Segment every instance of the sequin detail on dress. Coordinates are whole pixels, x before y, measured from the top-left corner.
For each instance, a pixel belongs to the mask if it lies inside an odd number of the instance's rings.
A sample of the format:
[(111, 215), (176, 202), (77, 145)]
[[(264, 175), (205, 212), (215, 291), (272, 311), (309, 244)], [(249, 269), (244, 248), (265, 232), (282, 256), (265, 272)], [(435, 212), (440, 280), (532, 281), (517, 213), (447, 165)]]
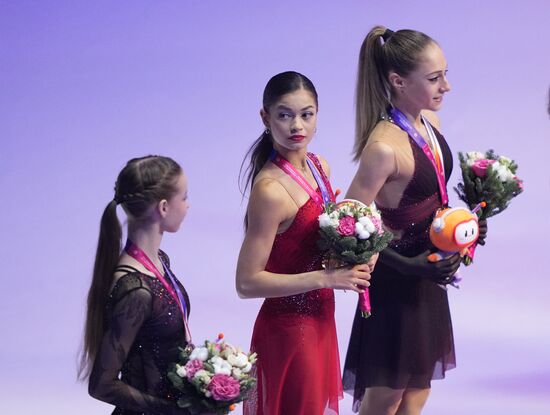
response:
[[(108, 299), (106, 306), (106, 328), (102, 343), (94, 364), (89, 383), (90, 395), (116, 406), (113, 414), (135, 415), (156, 413), (185, 415), (186, 411), (176, 406), (176, 393), (166, 376), (169, 364), (177, 360), (179, 346), (185, 346), (185, 335), (181, 313), (179, 306), (158, 280), (134, 270), (119, 278)], [(176, 280), (183, 294), (189, 310), (189, 298), (183, 286)], [(161, 251), (164, 260), (169, 267), (169, 258)]]
[[(322, 289), (291, 296), (265, 299), (254, 326), (251, 349), (259, 354), (256, 374), (259, 383), (244, 405), (244, 415), (275, 415), (282, 414), (305, 415), (338, 414), (338, 401), (342, 396), (341, 376), (334, 318), (334, 294), (332, 289)], [(267, 271), (284, 274), (294, 274), (321, 269), (322, 254), (317, 247), (318, 233), (318, 216), (323, 210), (310, 198), (298, 211), (292, 224), (286, 231), (276, 236), (266, 268)], [(333, 195), (326, 176), (322, 175), (329, 191)], [(320, 162), (315, 158), (316, 165), (322, 173)]]
[[(425, 279), (401, 276), (392, 268), (378, 261), (372, 274), (370, 292), (373, 315), (368, 319), (363, 319), (357, 309), (353, 325), (345, 363), (343, 381), (345, 390), (354, 396), (354, 411), (358, 411), (366, 387), (383, 386), (397, 389), (430, 387), (431, 380), (444, 378), (445, 371), (455, 367), (455, 358), (453, 336), (447, 293), (436, 284)], [(380, 207), (384, 224), (392, 229), (402, 231), (401, 239), (392, 241), (390, 246), (402, 255), (410, 257), (416, 256), (429, 248), (429, 227), (436, 211), (441, 205), (437, 180), (433, 166), (424, 153), (409, 139), (415, 163), (413, 176), (405, 189), (397, 208), (389, 209)], [(436, 134), (443, 153), (446, 179), (449, 179), (452, 169), (452, 154), (442, 135), (436, 130)]]

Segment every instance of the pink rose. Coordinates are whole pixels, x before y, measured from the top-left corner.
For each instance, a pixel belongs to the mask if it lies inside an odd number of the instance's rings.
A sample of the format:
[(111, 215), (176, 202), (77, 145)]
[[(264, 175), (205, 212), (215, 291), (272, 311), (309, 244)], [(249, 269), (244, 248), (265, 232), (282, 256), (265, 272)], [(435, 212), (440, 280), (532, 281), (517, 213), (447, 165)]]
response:
[(190, 360), (185, 366), (186, 371), (186, 375), (189, 380), (193, 379), (194, 376), (196, 372), (202, 369), (203, 369), (203, 363), (202, 361), (198, 359), (193, 359), (195, 360)]
[(495, 160), (483, 159), (479, 160), (476, 160), (472, 166), (472, 170), (476, 176), (482, 178), (486, 176), (487, 172), (487, 168), (494, 163), (495, 163)]
[(370, 219), (374, 225), (376, 229), (378, 234), (382, 233), (383, 231), (382, 223), (381, 220), (376, 217), (372, 216), (369, 216)]
[(336, 229), (339, 234), (343, 236), (350, 236), (354, 235), (355, 231), (355, 218), (351, 216), (345, 216), (339, 221), (339, 225)]
[(232, 377), (224, 374), (215, 374), (212, 378), (208, 386), (208, 389), (212, 394), (213, 399), (219, 401), (228, 401), (233, 399), (239, 396), (240, 392), (240, 386), (239, 382)]

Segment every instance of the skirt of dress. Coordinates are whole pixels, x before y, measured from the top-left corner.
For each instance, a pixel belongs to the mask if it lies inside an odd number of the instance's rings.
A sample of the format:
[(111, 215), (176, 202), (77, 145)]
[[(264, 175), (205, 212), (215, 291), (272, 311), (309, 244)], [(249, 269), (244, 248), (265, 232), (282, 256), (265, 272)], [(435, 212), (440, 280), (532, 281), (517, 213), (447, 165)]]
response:
[(455, 357), (452, 327), (447, 295), (446, 291), (431, 281), (397, 275), (393, 269), (382, 263), (378, 262), (372, 275), (370, 293), (372, 309), (372, 316), (367, 319), (362, 318), (358, 308), (355, 316), (344, 368), (343, 384), (346, 392), (354, 395), (354, 410), (358, 411), (366, 387), (384, 386), (396, 389), (413, 388), (429, 388), (431, 380), (444, 378), (445, 371), (455, 367)]
[(337, 340), (334, 319), (334, 296), (332, 290), (318, 290), (295, 296), (265, 300), (255, 323), (251, 349), (259, 355), (254, 374), (257, 378), (257, 385), (244, 404), (244, 415), (331, 415), (338, 414), (338, 401), (343, 397)]

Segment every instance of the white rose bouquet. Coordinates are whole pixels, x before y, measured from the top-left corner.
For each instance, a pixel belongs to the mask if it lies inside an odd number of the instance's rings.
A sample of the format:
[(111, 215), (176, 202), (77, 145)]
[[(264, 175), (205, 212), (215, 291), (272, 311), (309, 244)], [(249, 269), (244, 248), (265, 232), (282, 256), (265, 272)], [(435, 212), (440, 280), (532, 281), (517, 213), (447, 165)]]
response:
[[(393, 237), (392, 233), (383, 229), (380, 213), (373, 202), (369, 207), (359, 201), (350, 199), (345, 199), (338, 203), (332, 203), (327, 206), (324, 213), (319, 216), (320, 234), (321, 238), (318, 242), (318, 246), (328, 253), (324, 264), (329, 264), (335, 260), (340, 264), (353, 266), (359, 264), (368, 263), (372, 256), (386, 248)], [(371, 308), (368, 287), (363, 294), (359, 294), (360, 298), (359, 304), (363, 317), (368, 318), (371, 314)]]
[(179, 361), (173, 364), (167, 376), (174, 386), (181, 394), (177, 402), (178, 406), (188, 409), (191, 413), (212, 412), (218, 414), (226, 414), (235, 409), (235, 404), (243, 401), (246, 397), (246, 393), (255, 384), (256, 379), (251, 376), (251, 370), (256, 361), (256, 353), (245, 353), (240, 349), (223, 341), (224, 335), (220, 333), (217, 340), (213, 342), (206, 340), (202, 346), (188, 346), (181, 350)]
[[(486, 205), (478, 211), (479, 220), (483, 220), (500, 213), (507, 208), (511, 200), (523, 191), (523, 182), (516, 174), (518, 166), (514, 161), (507, 157), (497, 155), (492, 149), (484, 153), (475, 151), (459, 154), (460, 165), (462, 174), (462, 181), (454, 189), (457, 193), (459, 198), (471, 208), (482, 203)], [(469, 265), (473, 260), (476, 245), (474, 244), (464, 258), (464, 264)]]

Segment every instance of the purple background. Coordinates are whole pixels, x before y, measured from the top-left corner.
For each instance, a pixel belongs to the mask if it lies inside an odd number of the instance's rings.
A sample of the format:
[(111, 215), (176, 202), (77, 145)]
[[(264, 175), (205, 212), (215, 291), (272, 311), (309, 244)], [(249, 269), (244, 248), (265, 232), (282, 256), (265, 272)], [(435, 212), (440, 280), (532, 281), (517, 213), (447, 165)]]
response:
[[(239, 300), (234, 289), (234, 271), (242, 236), (242, 217), (246, 203), (238, 192), (237, 177), (243, 154), (263, 129), (258, 115), (263, 87), (270, 76), (290, 68), (306, 74), (317, 85), (320, 101), (318, 132), (311, 149), (324, 155), (332, 165), (334, 185), (346, 189), (357, 167), (350, 161), (354, 123), (353, 98), (358, 50), (365, 34), (374, 24), (422, 30), (437, 39), (446, 53), (452, 87), (440, 114), (445, 134), (454, 152), (493, 149), (517, 160), (526, 189), (505, 214), (491, 220), (487, 246), (479, 249), (475, 266), (464, 270), (462, 289), (450, 291), (459, 367), (435, 384), (424, 414), (550, 414), (550, 334), (547, 256), (549, 187), (548, 158), (550, 124), (547, 112), (550, 65), (549, 1), (398, 1), (300, 2), (142, 1), (0, 1), (0, 183), (3, 193), (0, 216), (2, 283), (0, 295), (0, 413), (108, 414), (113, 408), (87, 396), (86, 386), (75, 382), (76, 353), (81, 339), (85, 297), (89, 282), (101, 212), (112, 196), (115, 177), (127, 159), (150, 153), (170, 155), (181, 163), (189, 176), (191, 209), (180, 233), (166, 235), (163, 246), (171, 256), (174, 268), (187, 287), (193, 302), (191, 326), (196, 340), (212, 337), (223, 329), (229, 341), (247, 347), (260, 300)], [(345, 355), (356, 299), (355, 294), (338, 292), (336, 317), (342, 360)], [(350, 397), (341, 402), (341, 414), (350, 414)], [(456, 168), (450, 185), (455, 185), (459, 174)]]

